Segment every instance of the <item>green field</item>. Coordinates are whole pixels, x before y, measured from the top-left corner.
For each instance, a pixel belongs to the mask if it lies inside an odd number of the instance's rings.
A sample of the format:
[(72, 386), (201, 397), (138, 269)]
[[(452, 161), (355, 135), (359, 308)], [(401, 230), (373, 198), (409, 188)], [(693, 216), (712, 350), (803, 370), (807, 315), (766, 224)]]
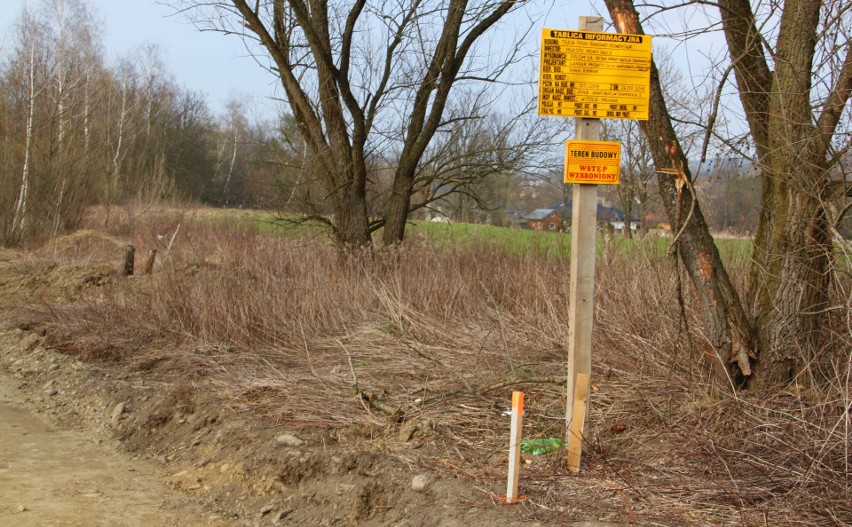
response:
[[(550, 256), (569, 257), (571, 247), (571, 233), (556, 233), (498, 227), (486, 225), (421, 222), (415, 222), (409, 225), (408, 236), (421, 235), (438, 244), (449, 244), (460, 246), (475, 244), (493, 245), (513, 254), (532, 254)], [(650, 236), (643, 238), (626, 239), (616, 234), (609, 249), (622, 253), (641, 255), (651, 259), (662, 258), (670, 248), (671, 237)], [(751, 254), (752, 243), (750, 239), (728, 238), (720, 238), (715, 241), (723, 259), (732, 262), (747, 262)], [(599, 256), (606, 250), (602, 234), (597, 237), (596, 249)]]
[[(420, 237), (442, 246), (465, 247), (484, 246), (498, 248), (512, 254), (520, 254), (566, 258), (570, 256), (572, 234), (545, 232), (477, 224), (415, 221), (409, 223), (406, 233), (407, 238)], [(327, 227), (319, 222), (289, 222), (279, 219), (272, 213), (260, 210), (228, 209), (199, 209), (191, 212), (191, 216), (197, 220), (231, 224), (237, 228), (250, 227), (264, 234), (277, 233), (327, 239)], [(670, 246), (671, 238), (663, 236), (627, 239), (616, 234), (609, 249), (622, 253), (641, 255), (652, 260), (664, 257)], [(733, 263), (747, 262), (751, 257), (752, 242), (749, 238), (716, 238), (716, 244), (724, 260)], [(596, 250), (599, 257), (606, 249), (602, 234), (597, 237)], [(374, 234), (374, 239), (381, 235), (380, 231)]]

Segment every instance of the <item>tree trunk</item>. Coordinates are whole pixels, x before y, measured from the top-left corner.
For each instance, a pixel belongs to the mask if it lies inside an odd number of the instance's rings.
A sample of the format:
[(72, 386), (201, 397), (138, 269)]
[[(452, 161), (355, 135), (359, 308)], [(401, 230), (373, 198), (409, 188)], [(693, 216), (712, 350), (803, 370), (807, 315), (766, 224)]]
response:
[(369, 227), (366, 199), (366, 195), (363, 188), (355, 188), (351, 183), (344, 188), (340, 190), (334, 204), (335, 218), (335, 242), (344, 249), (354, 249), (367, 247), (371, 245), (371, 237)]
[(768, 237), (771, 241), (768, 246), (755, 248), (754, 272), (759, 278), (752, 290), (760, 335), (760, 359), (754, 368), (760, 386), (771, 386), (790, 381), (809, 365), (818, 366), (824, 339), (823, 325), (828, 298), (829, 272), (831, 241), (825, 210), (819, 200), (811, 196), (789, 190), (784, 191), (785, 210), (777, 212)]
[(798, 140), (790, 140), (796, 126), (786, 126), (781, 129), (773, 128), (770, 134), (771, 155), (767, 156), (761, 175), (765, 187), (770, 187), (764, 193), (763, 212), (770, 221), (762, 226), (756, 238), (751, 271), (750, 292), (760, 333), (759, 338), (760, 359), (755, 368), (760, 384), (766, 387), (788, 382), (809, 365), (814, 365), (823, 347), (824, 310), (828, 301), (832, 241), (824, 205), (828, 200), (828, 170), (824, 160), (798, 145), (807, 144), (808, 127), (800, 127)]
[[(659, 190), (675, 236), (673, 242), (699, 296), (708, 345), (705, 353), (719, 383), (741, 386), (747, 383), (752, 373), (751, 362), (755, 355), (753, 329), (743, 310), (740, 300), (728, 276), (693, 191), (688, 163), (673, 129), (664, 98), (656, 65), (652, 64), (649, 121), (640, 121), (640, 126), (648, 141), (657, 171)], [(636, 11), (631, 0), (606, 0), (607, 7), (618, 31), (623, 33), (644, 34)]]
[[(784, 3), (774, 50), (766, 49), (767, 44), (758, 33), (756, 18), (748, 0), (721, 0), (719, 5), (723, 26), (731, 53), (741, 99), (748, 120), (761, 170), (762, 202), (750, 277), (750, 297), (754, 303), (756, 324), (759, 329), (759, 355), (755, 367), (755, 386), (770, 387), (788, 382), (810, 367), (811, 379), (819, 376), (818, 366), (825, 350), (825, 316), (833, 250), (825, 205), (829, 200), (829, 147), (852, 89), (852, 50), (847, 49), (845, 58), (818, 116), (814, 114), (812, 90), (815, 51), (819, 45), (822, 3), (815, 0), (789, 0)], [(771, 71), (767, 57), (770, 53), (775, 70)]]
[(125, 246), (125, 250), (123, 262), (119, 270), (119, 276), (124, 277), (132, 276), (134, 273), (135, 251), (135, 247), (129, 244)]
[(632, 226), (632, 199), (626, 201), (625, 206), (624, 214), (625, 218), (624, 220), (623, 235), (625, 239), (633, 239)]
[[(33, 137), (33, 125), (36, 102), (35, 83), (35, 42), (31, 43), (29, 70), (29, 103), (26, 131), (24, 164), (22, 171), (22, 180), (19, 195), (16, 204), (11, 230), (11, 236), (14, 241), (21, 241), (25, 236), (27, 213), (27, 209), (29, 194), (31, 154)], [(16, 237), (16, 231), (20, 231), (20, 235)]]
[[(394, 179), (392, 187), (391, 196), (385, 212), (386, 221), (384, 227), (382, 241), (385, 246), (390, 246), (402, 242), (408, 215), (411, 196), (412, 186), (407, 177), (402, 177), (398, 174)], [(464, 212), (464, 207), (462, 206), (462, 215)]]

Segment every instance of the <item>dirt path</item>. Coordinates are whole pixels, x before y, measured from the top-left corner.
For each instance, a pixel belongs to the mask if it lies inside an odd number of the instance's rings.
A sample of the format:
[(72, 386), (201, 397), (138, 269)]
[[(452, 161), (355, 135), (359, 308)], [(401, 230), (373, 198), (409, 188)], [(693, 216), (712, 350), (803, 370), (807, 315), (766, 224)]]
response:
[(217, 526), (225, 524), (164, 485), (143, 463), (127, 459), (106, 443), (97, 444), (80, 432), (59, 429), (27, 405), (9, 377), (0, 374), (0, 525), (15, 526), (76, 526), (203, 525)]

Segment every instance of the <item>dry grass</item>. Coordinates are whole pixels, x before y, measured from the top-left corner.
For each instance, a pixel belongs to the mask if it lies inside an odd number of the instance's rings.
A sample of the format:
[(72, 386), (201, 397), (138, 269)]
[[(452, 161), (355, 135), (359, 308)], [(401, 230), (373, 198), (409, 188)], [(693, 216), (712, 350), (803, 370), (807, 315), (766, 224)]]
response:
[[(564, 397), (561, 386), (566, 352), (568, 263), (562, 259), (509, 255), (487, 246), (437, 248), (423, 241), (412, 241), (395, 251), (342, 258), (332, 247), (310, 241), (259, 235), (242, 229), (189, 224), (174, 216), (136, 222), (133, 235), (139, 252), (160, 242), (155, 234), (179, 230), (167, 259), (155, 272), (54, 312), (63, 333), (74, 337), (64, 345), (94, 360), (123, 361), (140, 370), (160, 368), (212, 389), (233, 408), (248, 409), (269, 422), (331, 429), (343, 445), (367, 441), (406, 462), (436, 466), (492, 486), (502, 481), (508, 422), (502, 414), (513, 388), (527, 391), (526, 437), (563, 436)], [(834, 381), (818, 388), (797, 386), (776, 393), (735, 394), (709, 386), (700, 318), (688, 307), (685, 326), (676, 307), (673, 265), (658, 255), (608, 250), (598, 265), (591, 433), (585, 456), (586, 468), (580, 478), (568, 475), (558, 454), (534, 459), (523, 474), (530, 512), (547, 521), (594, 519), (648, 525), (847, 525), (852, 523), (850, 484), (850, 363), (834, 364)], [(415, 448), (396, 439), (400, 418), (421, 425)], [(852, 339), (839, 329), (834, 344), (847, 359)], [(397, 418), (388, 416), (387, 409), (402, 409)], [(744, 271), (733, 269), (739, 281)]]

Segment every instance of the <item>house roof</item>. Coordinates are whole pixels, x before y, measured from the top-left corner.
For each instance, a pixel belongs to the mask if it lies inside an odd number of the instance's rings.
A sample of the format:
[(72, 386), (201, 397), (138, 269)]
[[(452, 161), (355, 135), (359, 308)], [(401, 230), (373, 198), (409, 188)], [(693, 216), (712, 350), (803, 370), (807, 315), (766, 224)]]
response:
[[(555, 213), (559, 214), (564, 209), (566, 215), (570, 217), (573, 203), (570, 201), (566, 203), (560, 203), (545, 209), (536, 209), (530, 214), (524, 217), (525, 220), (541, 220)], [(607, 207), (598, 203), (597, 210), (597, 221), (624, 221), (624, 211), (616, 207)], [(635, 216), (633, 219), (636, 220)]]
[(541, 208), (535, 210), (525, 218), (528, 220), (542, 220), (554, 213), (556, 213), (554, 209), (545, 208)]
[[(598, 203), (596, 213), (596, 217), (597, 221), (624, 221), (625, 217), (625, 213), (621, 209), (614, 207), (608, 207)], [(555, 205), (549, 209), (536, 209), (539, 210), (560, 211), (565, 208), (564, 214), (567, 216), (571, 216), (573, 201), (569, 201), (566, 203), (562, 203)], [(634, 215), (633, 220), (638, 220)]]
[(625, 216), (624, 212), (620, 209), (613, 207), (608, 207), (598, 204), (597, 209), (597, 221), (625, 221)]

